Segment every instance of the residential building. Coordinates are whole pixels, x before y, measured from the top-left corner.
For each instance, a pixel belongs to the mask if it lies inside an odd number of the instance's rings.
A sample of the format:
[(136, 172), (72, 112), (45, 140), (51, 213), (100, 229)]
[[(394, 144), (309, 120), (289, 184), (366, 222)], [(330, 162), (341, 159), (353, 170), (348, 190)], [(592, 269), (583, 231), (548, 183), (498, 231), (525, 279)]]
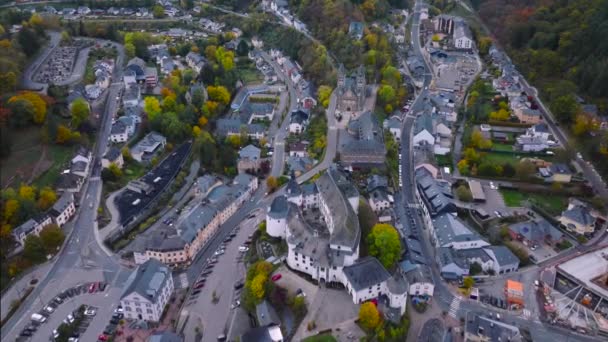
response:
[(365, 27), (363, 22), (355, 21), (351, 21), (349, 25), (349, 27), (348, 34), (352, 37), (357, 40), (361, 40), (363, 36), (364, 31), (364, 27)]
[(539, 246), (544, 243), (553, 246), (556, 244), (561, 242), (564, 238), (564, 234), (545, 219), (540, 217), (526, 221), (508, 225), (509, 234), (512, 239), (520, 241), (526, 245), (531, 247), (535, 246)]
[(140, 87), (136, 85), (132, 84), (126, 87), (122, 98), (124, 108), (125, 107), (133, 107), (138, 106), (141, 100), (141, 94)]
[(241, 130), (244, 130), (247, 134), (247, 136), (253, 139), (258, 140), (265, 136), (266, 129), (264, 125), (256, 123), (248, 124), (243, 124), (240, 118), (228, 119), (230, 118), (223, 118), (216, 121), (217, 134), (222, 137), (226, 137), (236, 135), (241, 135)]
[(517, 306), (522, 307), (524, 306), (524, 287), (522, 283), (509, 279), (507, 279), (505, 286), (505, 292), (507, 304), (510, 309), (513, 304)]
[(75, 193), (79, 192), (84, 182), (84, 177), (74, 174), (66, 170), (60, 176), (57, 182), (55, 187), (58, 192), (68, 192)]
[(455, 17), (447, 15), (437, 15), (433, 20), (436, 32), (446, 33), (447, 34), (452, 35), (454, 31)]
[(430, 171), (425, 168), (419, 168), (415, 170), (415, 179), (418, 190), (416, 194), (423, 215), (423, 219), (426, 227), (432, 228), (434, 225), (432, 219), (443, 214), (450, 213), (456, 213), (456, 206), (453, 199), (453, 195), (451, 189), (451, 185), (447, 182), (439, 180), (434, 178)]
[(169, 331), (158, 331), (160, 332), (156, 332), (147, 339), (147, 342), (183, 342), (184, 340), (181, 336), (173, 332)]
[(538, 109), (534, 109), (525, 107), (518, 107), (513, 110), (513, 113), (518, 119), (521, 123), (532, 124), (539, 124), (542, 120), (542, 114)]
[(307, 148), (308, 144), (300, 141), (300, 142), (293, 143), (289, 145), (289, 156), (292, 157), (307, 157), (308, 155)]
[(400, 116), (396, 115), (394, 115), (387, 119), (383, 122), (384, 129), (390, 130), (389, 131), (392, 135), (394, 140), (396, 141), (400, 141), (401, 137), (401, 130), (402, 122)]
[(414, 134), (412, 142), (414, 146), (435, 146), (435, 137), (433, 123), (431, 114), (424, 113), (417, 117), (414, 126)]
[(565, 164), (561, 163), (554, 163), (549, 166), (545, 168), (540, 168), (539, 172), (546, 182), (569, 183), (572, 177), (572, 172), (569, 166)]
[(596, 217), (592, 215), (588, 207), (580, 201), (571, 201), (569, 204), (567, 209), (562, 212), (558, 219), (562, 226), (563, 226), (569, 231), (578, 234), (589, 234), (594, 232), (596, 227)]
[(457, 250), (478, 248), (482, 247), (489, 246), (489, 243), (483, 240), (481, 236), (474, 232), (462, 221), (453, 213), (445, 213), (433, 218), (433, 225), (432, 230), (434, 238), (433, 239), (435, 246), (440, 247), (449, 247)]
[(110, 133), (110, 140), (114, 143), (122, 143), (127, 141), (129, 136), (128, 133), (126, 125), (121, 121), (115, 121), (112, 125)]
[(348, 123), (347, 130), (349, 135), (349, 139), (344, 145), (340, 151), (340, 160), (346, 165), (354, 167), (382, 167), (385, 165), (386, 155), (383, 132), (375, 118), (370, 111), (366, 111), (357, 118), (352, 120)]
[(121, 297), (120, 302), (124, 310), (125, 319), (142, 320), (153, 322), (159, 322), (162, 314), (169, 301), (174, 289), (172, 274), (168, 267), (155, 259), (150, 259), (138, 267), (131, 275), (127, 281), (125, 289)]
[(413, 263), (409, 260), (406, 260), (402, 262), (401, 261), (399, 270), (406, 278), (409, 285), (408, 293), (411, 296), (427, 298), (431, 298), (434, 293), (434, 284), (431, 276), (430, 269), (427, 265)]
[(336, 91), (338, 104), (337, 109), (341, 111), (354, 112), (363, 110), (363, 108), (366, 96), (366, 89), (365, 68), (361, 65), (356, 71), (354, 76), (347, 76), (343, 63), (339, 65), (338, 72), (338, 78)]
[(284, 338), (280, 326), (276, 325), (272, 325), (268, 326), (260, 326), (256, 328), (249, 329), (248, 331), (241, 335), (239, 341), (244, 342), (283, 342)]
[(237, 168), (239, 173), (251, 172), (255, 173), (259, 172), (262, 160), (261, 157), (261, 149), (255, 146), (250, 144), (243, 148), (239, 152), (239, 158), (237, 164)]
[(369, 203), (371, 208), (374, 212), (378, 214), (391, 207), (394, 201), (393, 196), (388, 192), (386, 188), (376, 188), (370, 192), (369, 197)]
[(109, 149), (103, 157), (102, 160), (102, 167), (104, 168), (108, 168), (112, 163), (116, 165), (120, 168), (122, 169), (122, 168), (124, 164), (124, 159), (121, 150), (117, 147), (114, 146)]
[(57, 200), (54, 204), (49, 211), (49, 214), (55, 223), (60, 227), (64, 225), (75, 215), (76, 211), (74, 199), (74, 194), (69, 192), (64, 192)]
[(298, 177), (303, 174), (312, 169), (315, 163), (314, 160), (308, 157), (289, 156), (286, 161), (289, 171), (294, 173)]
[(518, 327), (508, 324), (496, 319), (478, 314), (474, 312), (468, 312), (466, 319), (464, 333), (464, 342), (488, 342), (501, 341), (520, 342), (524, 340)]
[(14, 239), (18, 243), (23, 246), (25, 242), (26, 237), (33, 234), (35, 235), (39, 235), (43, 228), (51, 224), (52, 224), (52, 216), (45, 214), (41, 215), (38, 215), (28, 220), (24, 223), (14, 228), (11, 232)]
[(309, 115), (306, 111), (300, 110), (295, 110), (291, 112), (290, 117), (289, 132), (293, 134), (299, 134), (303, 132), (308, 124), (309, 119)]
[(454, 30), (453, 35), (454, 45), (456, 49), (463, 49), (468, 50), (472, 49), (474, 44), (472, 35), (470, 30), (468, 26), (464, 20), (458, 20), (454, 25)]
[(165, 147), (166, 143), (166, 138), (160, 134), (156, 132), (150, 132), (136, 144), (131, 148), (130, 152), (133, 159), (139, 162), (146, 162), (151, 160), (153, 156), (160, 152)]
[(141, 84), (145, 82), (145, 71), (146, 65), (145, 61), (138, 57), (135, 57), (127, 62), (127, 65), (123, 77), (123, 82), (125, 83), (125, 87), (128, 87), (134, 83)]
[(193, 69), (195, 72), (200, 73), (205, 64), (205, 60), (201, 55), (194, 52), (191, 52), (186, 55), (186, 61), (189, 67)]
[(263, 300), (260, 304), (257, 304), (255, 310), (259, 325), (263, 327), (275, 325), (280, 325), (281, 321), (276, 311), (272, 306), (267, 300)]

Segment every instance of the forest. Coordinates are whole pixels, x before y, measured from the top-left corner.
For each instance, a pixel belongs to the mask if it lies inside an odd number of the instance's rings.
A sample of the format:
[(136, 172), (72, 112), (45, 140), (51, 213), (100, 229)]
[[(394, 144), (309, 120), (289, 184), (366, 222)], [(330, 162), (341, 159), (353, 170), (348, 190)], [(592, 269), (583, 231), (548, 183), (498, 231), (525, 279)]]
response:
[[(605, 122), (608, 111), (608, 49), (608, 1), (598, 0), (561, 1), (527, 0), (473, 0), (472, 3), (497, 40), (504, 46), (518, 68), (531, 84), (535, 85), (558, 120), (571, 130), (576, 139), (576, 144), (590, 160), (595, 160), (601, 174), (608, 175), (608, 132), (599, 130), (602, 115)], [(597, 106), (597, 113), (589, 113), (582, 104), (592, 104)]]

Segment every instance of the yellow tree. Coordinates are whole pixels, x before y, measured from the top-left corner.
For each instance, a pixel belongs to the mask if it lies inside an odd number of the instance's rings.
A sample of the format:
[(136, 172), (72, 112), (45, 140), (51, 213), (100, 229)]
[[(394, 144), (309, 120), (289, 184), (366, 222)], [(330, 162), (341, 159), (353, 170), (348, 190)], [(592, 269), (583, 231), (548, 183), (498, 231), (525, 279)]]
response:
[(329, 104), (330, 99), (332, 92), (332, 88), (326, 85), (321, 85), (318, 89), (317, 95), (318, 97), (318, 101), (323, 107), (327, 108)]
[(148, 119), (152, 121), (153, 119), (161, 113), (161, 108), (160, 103), (158, 99), (154, 97), (146, 97), (144, 100), (144, 110), (148, 116)]
[(37, 124), (41, 124), (45, 121), (47, 110), (47, 105), (43, 98), (39, 94), (32, 92), (27, 91), (11, 97), (8, 102), (10, 103), (19, 100), (23, 100), (27, 101), (33, 105), (34, 111), (33, 121)]
[(267, 280), (267, 275), (263, 274), (259, 274), (255, 276), (251, 282), (250, 289), (253, 296), (258, 300), (260, 300), (264, 298), (265, 292), (265, 284)]
[(359, 312), (359, 320), (362, 326), (369, 330), (373, 330), (380, 325), (380, 315), (375, 305), (371, 302), (366, 302), (361, 305)]
[(269, 176), (266, 182), (269, 192), (273, 192), (278, 186), (278, 180), (275, 178), (277, 177)]
[(18, 213), (20, 206), (20, 204), (18, 200), (14, 199), (9, 199), (5, 202), (3, 216), (5, 222), (10, 222), (13, 217)]
[(201, 129), (197, 126), (196, 125), (192, 127), (192, 134), (194, 138), (195, 136), (195, 138), (199, 136), (200, 136), (201, 132)]
[(20, 188), (19, 189), (19, 197), (24, 200), (33, 201), (36, 199), (36, 188), (33, 186), (29, 186), (25, 184), (21, 184)]
[(230, 101), (230, 93), (225, 87), (221, 86), (208, 86), (207, 89), (208, 95), (210, 100), (218, 102), (222, 104), (227, 105)]
[(48, 187), (45, 187), (40, 190), (37, 203), (38, 208), (42, 210), (46, 210), (52, 206), (56, 201), (57, 200), (57, 196), (55, 192), (52, 188)]

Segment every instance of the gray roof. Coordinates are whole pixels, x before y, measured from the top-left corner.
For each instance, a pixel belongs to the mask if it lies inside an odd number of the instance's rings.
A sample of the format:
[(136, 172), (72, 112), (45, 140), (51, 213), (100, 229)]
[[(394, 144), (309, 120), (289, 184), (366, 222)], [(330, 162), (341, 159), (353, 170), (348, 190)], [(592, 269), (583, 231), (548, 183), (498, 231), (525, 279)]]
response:
[(276, 197), (275, 197), (271, 204), (270, 208), (268, 212), (268, 216), (269, 216), (276, 219), (280, 219), (287, 218), (289, 208), (287, 200), (285, 196), (278, 196)]
[(279, 325), (281, 322), (275, 310), (272, 306), (267, 300), (263, 300), (260, 304), (256, 305), (256, 315), (260, 326), (267, 326), (273, 324)]
[(122, 134), (126, 132), (127, 130), (127, 128), (124, 122), (122, 121), (115, 121), (112, 125), (111, 130), (111, 134)]
[(566, 164), (560, 163), (553, 163), (549, 168), (552, 173), (557, 174), (572, 174), (571, 170), (570, 169)]
[(111, 162), (117, 160), (121, 154), (121, 150), (117, 147), (111, 147), (106, 153), (104, 156), (104, 159), (106, 159), (110, 161)]
[(522, 341), (522, 337), (519, 330), (516, 326), (511, 325), (471, 312), (472, 313), (467, 314), (466, 333), (473, 335), (485, 337), (490, 341), (509, 341), (513, 342)]
[(428, 131), (431, 135), (432, 134), (434, 133), (432, 116), (430, 114), (424, 113), (422, 115), (418, 116), (415, 122), (414, 133), (415, 134), (417, 134), (424, 130)]
[(247, 187), (248, 187), (255, 177), (251, 175), (245, 173), (241, 173), (234, 177), (233, 184), (236, 185), (241, 185)]
[(313, 195), (318, 193), (318, 190), (315, 184), (313, 183), (307, 183), (309, 184), (305, 184), (301, 185), (301, 189), (303, 194), (303, 196)]
[(308, 157), (289, 156), (287, 159), (287, 163), (289, 166), (289, 170), (294, 171), (300, 172), (304, 172), (308, 171), (312, 167), (314, 163), (312, 159)]
[(416, 182), (422, 197), (430, 211), (432, 216), (441, 214), (442, 213), (456, 212), (456, 207), (454, 203), (450, 184), (446, 182), (441, 182), (433, 178), (431, 173), (425, 168), (417, 168), (415, 174)]
[(367, 191), (370, 192), (377, 188), (384, 187), (388, 187), (388, 179), (386, 176), (376, 175), (378, 174), (374, 174), (367, 178)]
[(215, 177), (210, 175), (206, 175), (199, 177), (197, 180), (197, 186), (199, 191), (206, 194), (218, 181), (219, 180)]
[(408, 283), (406, 279), (402, 276), (397, 273), (388, 279), (387, 284), (388, 289), (394, 294), (402, 294), (408, 291)]
[(564, 234), (550, 223), (543, 218), (537, 218), (537, 219), (521, 222), (509, 225), (508, 229), (514, 233), (522, 236), (527, 240), (537, 242), (541, 242), (548, 238), (549, 239), (555, 241), (560, 240)]
[(77, 188), (81, 183), (82, 185), (82, 177), (78, 175), (71, 173), (65, 173), (63, 174), (62, 174), (57, 182), (56, 187), (61, 190), (66, 189), (73, 189)]
[(343, 271), (347, 279), (353, 290), (358, 291), (381, 283), (387, 280), (392, 276), (389, 273), (377, 259), (373, 257), (366, 257), (358, 260), (355, 264), (344, 267)]
[(289, 182), (287, 183), (286, 190), (288, 197), (296, 197), (302, 194), (301, 188), (300, 187), (296, 180), (294, 173), (292, 169), (292, 173)]
[(453, 214), (449, 213), (446, 213), (433, 218), (433, 226), (440, 246), (443, 246), (453, 242), (481, 240), (483, 239), (477, 234), (473, 232), (460, 220)]
[(159, 296), (167, 281), (172, 276), (170, 270), (158, 260), (151, 258), (139, 266), (131, 275), (127, 281), (127, 286), (121, 298), (122, 299), (135, 292), (154, 303), (157, 301)]
[(302, 110), (296, 110), (291, 112), (290, 121), (291, 123), (295, 123), (302, 124), (307, 121), (309, 117), (308, 113), (307, 113)]
[(453, 35), (455, 40), (456, 39), (466, 37), (470, 39), (472, 39), (472, 35), (470, 30), (468, 26), (464, 21), (465, 20), (457, 20), (455, 23), (454, 31)]
[(548, 127), (547, 124), (543, 123), (540, 123), (533, 126), (535, 132), (544, 133), (549, 133)]
[(211, 206), (201, 203), (194, 208), (184, 219), (179, 225), (180, 235), (183, 240), (188, 243), (192, 242), (198, 234), (200, 229), (207, 226), (213, 219), (218, 213), (217, 209)]
[(332, 219), (334, 225), (334, 229), (331, 233), (330, 244), (344, 245), (348, 246), (354, 250), (358, 246), (361, 235), (358, 218), (350, 204), (348, 198), (358, 194), (356, 190), (346, 178), (344, 174), (337, 170), (336, 166), (332, 166), (316, 180), (316, 184), (321, 197), (329, 209), (329, 214), (333, 216)]
[(84, 172), (86, 169), (88, 165), (88, 163), (84, 161), (78, 161), (72, 163), (70, 169), (71, 172)]
[(595, 217), (591, 215), (589, 211), (585, 206), (581, 205), (576, 205), (562, 212), (562, 216), (574, 221), (583, 225), (591, 225), (595, 224)]
[(520, 261), (518, 257), (513, 254), (510, 249), (505, 246), (490, 246), (486, 248), (492, 251), (500, 267), (501, 266), (508, 265), (519, 264)]
[(250, 144), (243, 148), (239, 151), (239, 157), (243, 159), (258, 160), (260, 159), (261, 150), (255, 146)]
[(148, 338), (148, 342), (180, 342), (184, 341), (182, 337), (173, 332), (167, 331), (161, 331), (163, 332), (158, 332)]

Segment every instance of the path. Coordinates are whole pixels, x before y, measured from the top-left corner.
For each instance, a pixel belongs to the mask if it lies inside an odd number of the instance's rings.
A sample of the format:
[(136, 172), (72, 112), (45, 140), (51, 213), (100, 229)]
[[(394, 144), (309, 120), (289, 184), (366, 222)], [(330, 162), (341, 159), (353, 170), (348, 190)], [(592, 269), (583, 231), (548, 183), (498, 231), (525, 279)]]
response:
[(46, 161), (47, 153), (48, 148), (46, 144), (43, 144), (41, 154), (39, 159), (36, 163), (28, 180), (27, 183), (30, 184), (34, 181), (34, 179), (38, 177), (40, 174), (48, 169), (48, 167), (44, 170), (39, 170), (44, 167), (44, 162)]

